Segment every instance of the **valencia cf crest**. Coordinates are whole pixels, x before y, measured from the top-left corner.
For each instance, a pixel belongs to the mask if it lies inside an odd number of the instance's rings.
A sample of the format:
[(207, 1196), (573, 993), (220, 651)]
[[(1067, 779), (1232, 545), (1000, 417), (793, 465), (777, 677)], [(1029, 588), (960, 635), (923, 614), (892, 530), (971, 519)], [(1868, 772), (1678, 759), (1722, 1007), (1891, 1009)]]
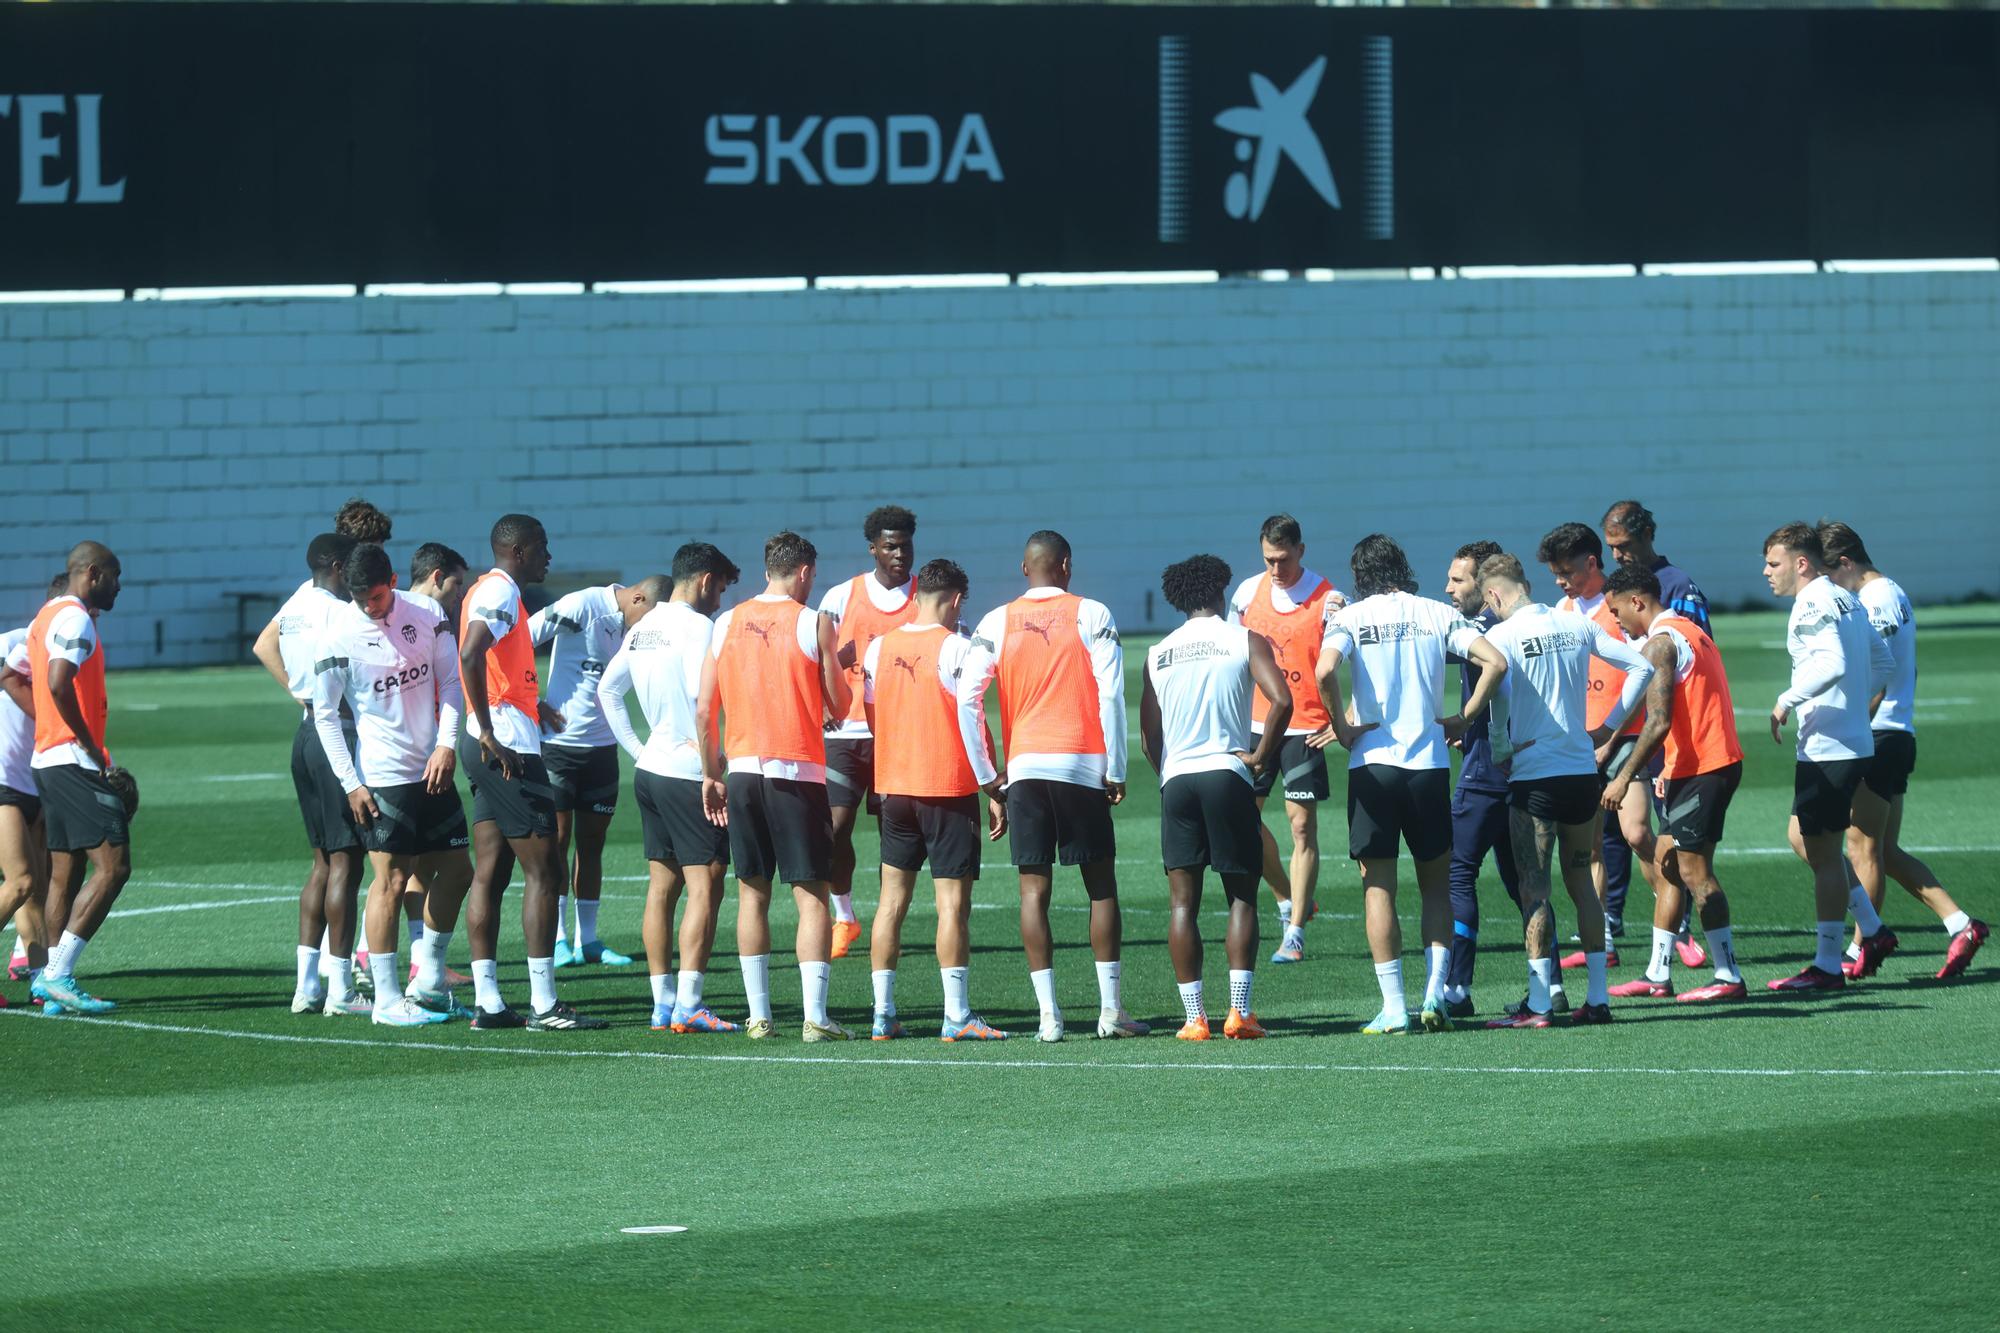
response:
[(417, 641), (418, 633), (414, 625), (407, 623), (401, 626), (401, 634), (407, 643), (413, 644)]

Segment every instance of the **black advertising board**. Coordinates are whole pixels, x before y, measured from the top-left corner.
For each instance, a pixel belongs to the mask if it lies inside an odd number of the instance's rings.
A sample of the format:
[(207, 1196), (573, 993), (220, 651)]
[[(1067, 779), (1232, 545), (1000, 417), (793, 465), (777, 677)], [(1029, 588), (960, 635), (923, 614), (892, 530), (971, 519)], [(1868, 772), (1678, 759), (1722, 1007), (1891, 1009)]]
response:
[(91, 3), (0, 7), (0, 286), (9, 289), (334, 282), (587, 280), (985, 271), (1350, 267), (1993, 255), (2000, 252), (2000, 14), (1915, 12), (1582, 12), (1020, 7), (538, 7)]

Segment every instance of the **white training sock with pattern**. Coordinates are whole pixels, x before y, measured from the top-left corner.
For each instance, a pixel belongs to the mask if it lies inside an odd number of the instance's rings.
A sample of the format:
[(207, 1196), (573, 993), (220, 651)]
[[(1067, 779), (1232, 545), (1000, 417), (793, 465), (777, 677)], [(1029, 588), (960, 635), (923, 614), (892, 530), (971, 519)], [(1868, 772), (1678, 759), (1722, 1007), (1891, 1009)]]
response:
[(769, 955), (740, 956), (740, 965), (743, 978), (750, 1021), (769, 1021), (771, 1017), (768, 970), (769, 966)]
[(470, 963), (474, 982), (476, 1007), (483, 1012), (491, 1014), (498, 1013), (506, 1008), (497, 983), (497, 959), (475, 959)]
[(799, 967), (801, 977), (804, 1002), (805, 1020), (814, 1025), (824, 1027), (829, 1025), (827, 1002), (830, 980), (830, 962), (800, 962)]
[(874, 1000), (874, 1012), (879, 1015), (893, 1017), (896, 1013), (894, 998), (895, 969), (878, 969), (871, 972), (871, 978)]
[(1115, 1011), (1122, 1008), (1120, 977), (1121, 963), (1115, 960), (1110, 962), (1097, 961), (1096, 969), (1100, 995), (1100, 1008), (1106, 1011)]
[(1553, 959), (1545, 957), (1528, 959), (1530, 975), (1529, 981), (1528, 1004), (1531, 1011), (1540, 1014), (1546, 1014), (1552, 1009), (1551, 980), (1555, 971)]
[(1733, 949), (1732, 931), (1729, 926), (1704, 930), (1716, 980), (1725, 982), (1740, 983), (1742, 979), (1738, 970)]
[(75, 968), (88, 941), (65, 929), (56, 946), (50, 949), (44, 976), (54, 979), (73, 978)]
[(1856, 884), (1851, 887), (1848, 900), (1850, 909), (1864, 937), (1873, 936), (1883, 929), (1883, 924), (1875, 907), (1862, 886)]
[(1246, 1015), (1252, 1012), (1251, 998), (1254, 971), (1230, 969), (1229, 973), (1230, 995), (1230, 1003), (1232, 1008)]
[(1678, 932), (1653, 926), (1652, 931), (1652, 950), (1650, 959), (1645, 971), (1646, 979), (1663, 984), (1671, 980), (1671, 964)]
[(1203, 982), (1197, 978), (1195, 982), (1177, 983), (1187, 1022), (1202, 1022), (1206, 1020), (1203, 990)]
[(435, 991), (444, 989), (445, 955), (452, 936), (450, 931), (434, 930), (428, 932), (413, 943), (413, 953), (418, 964), (418, 972), (414, 983), (418, 989)]
[(943, 989), (945, 1018), (950, 1023), (963, 1023), (970, 1017), (969, 996), (969, 969), (965, 966), (940, 968)]
[(531, 993), (531, 1004), (535, 1013), (543, 1013), (555, 1007), (557, 999), (553, 956), (545, 958), (529, 958), (527, 962)]
[(1846, 934), (1845, 921), (1816, 922), (1817, 943), (1814, 966), (1823, 971), (1840, 976), (1841, 947)]

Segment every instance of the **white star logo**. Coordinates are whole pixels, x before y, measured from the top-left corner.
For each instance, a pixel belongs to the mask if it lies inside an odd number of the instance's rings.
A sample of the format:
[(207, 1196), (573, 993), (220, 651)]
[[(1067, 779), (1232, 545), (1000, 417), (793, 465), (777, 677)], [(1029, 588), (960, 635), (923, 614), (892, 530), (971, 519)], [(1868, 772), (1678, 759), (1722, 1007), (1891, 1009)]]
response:
[(1233, 172), (1225, 186), (1224, 205), (1231, 217), (1256, 221), (1264, 211), (1281, 159), (1289, 159), (1328, 206), (1338, 209), (1341, 201), (1325, 154), (1306, 117), (1327, 65), (1322, 55), (1282, 92), (1265, 76), (1253, 72), (1249, 79), (1257, 105), (1232, 107), (1215, 116), (1214, 125), (1240, 137), (1234, 148), (1238, 161), (1247, 161), (1256, 153), (1249, 175)]

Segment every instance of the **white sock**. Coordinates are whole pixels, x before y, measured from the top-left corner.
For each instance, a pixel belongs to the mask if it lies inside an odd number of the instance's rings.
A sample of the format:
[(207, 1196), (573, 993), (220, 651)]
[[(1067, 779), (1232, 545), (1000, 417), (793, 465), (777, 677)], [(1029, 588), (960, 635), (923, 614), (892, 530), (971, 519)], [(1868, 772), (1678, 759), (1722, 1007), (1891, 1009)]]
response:
[(1427, 968), (1424, 1003), (1427, 1007), (1442, 999), (1443, 992), (1450, 954), (1449, 945), (1426, 945)]
[(445, 954), (453, 932), (436, 930), (419, 937), (413, 944), (413, 953), (419, 965), (415, 984), (419, 990), (443, 990)]
[(527, 960), (531, 992), (531, 1004), (535, 1013), (543, 1013), (553, 1008), (557, 1004), (553, 956), (544, 958), (531, 958)]
[(600, 900), (588, 900), (578, 897), (575, 902), (576, 922), (576, 932), (575, 939), (579, 948), (599, 942), (598, 927)]
[(1100, 1008), (1106, 1011), (1116, 1011), (1122, 1008), (1120, 989), (1120, 961), (1104, 962), (1100, 961), (1095, 964), (1100, 994)]
[(1732, 932), (1730, 926), (1704, 930), (1708, 948), (1715, 970), (1715, 978), (1719, 981), (1740, 983), (1742, 979), (1738, 970), (1733, 949)]
[(1957, 910), (1944, 918), (1942, 924), (1948, 936), (1955, 936), (1968, 927), (1971, 921), (1969, 914), (1962, 910)]
[(677, 1008), (690, 1014), (703, 1006), (703, 986), (705, 973), (684, 968), (678, 974), (675, 1002)]
[(413, 946), (413, 954), (415, 944), (426, 938), (426, 930), (422, 916), (420, 914), (414, 917), (410, 917), (407, 922), (409, 937)]
[(750, 1020), (770, 1021), (771, 1015), (768, 973), (769, 959), (767, 955), (739, 956)]
[(300, 945), (297, 949), (297, 973), (296, 990), (303, 995), (313, 995), (318, 993), (320, 980), (318, 973), (320, 956), (320, 951), (316, 947)]
[(330, 928), (323, 930), (319, 947), (321, 960), (320, 964), (321, 974), (323, 978), (331, 975), (331, 966), (332, 954)]
[(1052, 968), (1030, 972), (1030, 980), (1040, 1011), (1045, 1014), (1057, 1011), (1055, 991)]
[(1844, 920), (1816, 922), (1817, 943), (1814, 966), (1837, 976), (1841, 975), (1840, 965), (1842, 944), (1847, 933)]
[(472, 959), (471, 969), (474, 980), (476, 1007), (487, 1014), (498, 1013), (506, 1007), (500, 993), (497, 981), (497, 959)]
[(1857, 884), (1851, 887), (1848, 900), (1850, 909), (1864, 937), (1876, 935), (1884, 926), (1876, 909), (1869, 898), (1864, 888)]
[(1843, 953), (1844, 959), (1858, 962), (1862, 956), (1859, 943), (1851, 941), (1846, 947)]
[(17, 933), (10, 961), (10, 965), (18, 964), (27, 958), (27, 950), (25, 940)]
[(1548, 1013), (1552, 1007), (1552, 978), (1555, 972), (1555, 960), (1551, 957), (1528, 959), (1530, 974), (1528, 1000), (1529, 1007), (1534, 1013), (1543, 1014)]
[(1203, 993), (1203, 982), (1199, 979), (1192, 982), (1178, 984), (1178, 988), (1183, 1005), (1187, 1022), (1205, 1022), (1206, 1018)]
[(351, 958), (336, 958), (332, 960), (333, 969), (327, 979), (330, 990), (342, 999), (354, 993), (353, 974), (353, 962)]
[(828, 1025), (827, 1000), (830, 982), (830, 962), (800, 962), (799, 967), (804, 998), (805, 1019), (809, 1023), (823, 1027)]
[(1447, 985), (1445, 992), (1445, 998), (1448, 1003), (1461, 1003), (1468, 999), (1470, 992), (1469, 987), (1453, 985)]
[(1276, 908), (1280, 929), (1288, 929), (1290, 922), (1290, 912), (1289, 901), (1281, 898), (1276, 900)]
[(851, 893), (832, 893), (831, 900), (835, 920), (842, 923), (853, 923), (857, 921)]
[(1603, 951), (1585, 951), (1588, 982), (1586, 1002), (1593, 1005), (1608, 1004), (1607, 954)]
[(1250, 970), (1241, 970), (1231, 969), (1229, 973), (1230, 995), (1230, 1004), (1232, 1008), (1246, 1015), (1252, 1012), (1251, 998), (1254, 972)]
[(879, 1015), (893, 1017), (897, 1013), (893, 994), (896, 974), (896, 969), (878, 969), (871, 972), (871, 979), (874, 997), (874, 1012)]
[(944, 995), (945, 1019), (952, 1023), (962, 1023), (970, 1017), (968, 967), (947, 967), (940, 969)]
[(376, 995), (375, 1002), (378, 1006), (391, 1004), (404, 997), (398, 967), (398, 957), (394, 951), (370, 954), (370, 971), (373, 978)]
[(1404, 992), (1400, 959), (1389, 962), (1373, 964), (1383, 1001), (1383, 1012), (1388, 1015), (1407, 1014), (1407, 1004)]
[(1283, 936), (1282, 947), (1288, 950), (1302, 950), (1304, 941), (1304, 927), (1286, 926)]
[(554, 937), (555, 942), (565, 942), (567, 937), (569, 916), (568, 911), (568, 894), (558, 896), (556, 903), (556, 919)]
[(674, 1003), (674, 975), (670, 972), (661, 974), (651, 974), (649, 978), (653, 1002), (656, 1007)]
[(60, 979), (73, 977), (75, 965), (79, 960), (88, 941), (65, 929), (56, 946), (51, 949), (45, 971), (47, 977)]
[(1677, 935), (1675, 931), (1654, 926), (1652, 930), (1652, 954), (1644, 975), (1649, 980), (1663, 984), (1671, 980), (1671, 966)]

